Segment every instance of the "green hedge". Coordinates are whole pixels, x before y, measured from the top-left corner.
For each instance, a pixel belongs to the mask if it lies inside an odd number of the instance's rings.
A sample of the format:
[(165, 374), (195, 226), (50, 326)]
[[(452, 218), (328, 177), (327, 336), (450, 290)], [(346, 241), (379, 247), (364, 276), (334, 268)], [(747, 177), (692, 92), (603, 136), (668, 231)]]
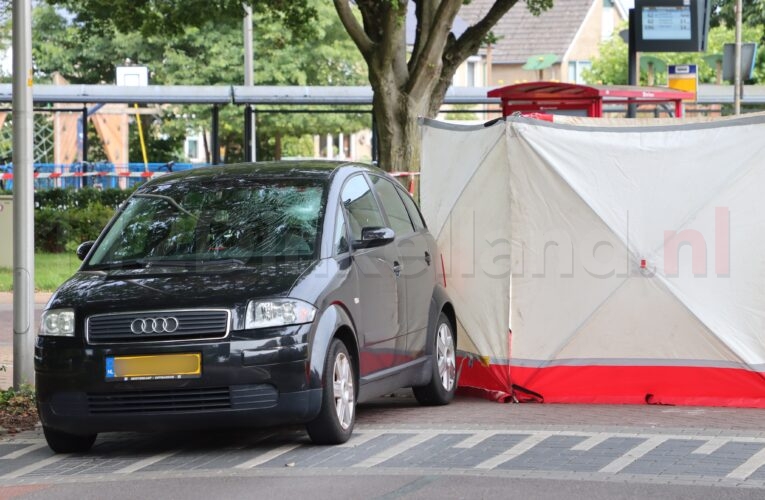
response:
[(113, 215), (116, 209), (133, 192), (114, 189), (105, 190), (87, 189), (76, 190), (53, 189), (35, 192), (35, 250), (56, 253), (73, 250), (82, 242), (96, 239), (101, 231)]
[(75, 190), (58, 188), (54, 189), (42, 190), (35, 192), (35, 209), (43, 208), (58, 209), (84, 208), (94, 204), (98, 204), (109, 207), (116, 208), (132, 194), (133, 190), (108, 189), (100, 190), (89, 188)]

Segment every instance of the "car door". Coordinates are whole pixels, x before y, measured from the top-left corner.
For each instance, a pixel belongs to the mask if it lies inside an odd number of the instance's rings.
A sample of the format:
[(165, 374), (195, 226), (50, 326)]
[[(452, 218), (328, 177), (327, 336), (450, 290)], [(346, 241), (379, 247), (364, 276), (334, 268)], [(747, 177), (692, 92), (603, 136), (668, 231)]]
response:
[[(426, 229), (413, 200), (396, 182), (381, 176), (371, 176), (373, 185), (379, 197), (391, 228), (396, 232), (396, 245), (402, 264), (401, 274), (406, 290), (407, 340), (402, 362), (410, 361), (424, 354), (429, 310), (435, 280), (434, 251), (429, 244)], [(414, 214), (407, 207), (407, 202), (411, 204)]]
[(363, 377), (377, 371), (392, 367), (396, 360), (396, 343), (403, 344), (398, 347), (403, 348), (406, 342), (406, 290), (404, 281), (399, 279), (400, 269), (399, 258), (394, 243), (372, 248), (354, 248), (354, 242), (360, 241), (363, 227), (385, 227), (385, 221), (372, 190), (364, 175), (359, 173), (347, 180), (341, 191), (341, 201), (345, 209), (351, 244), (351, 256), (356, 277), (358, 306), (361, 318), (356, 318), (360, 349), (360, 375)]
[(440, 263), (440, 257), (434, 237), (429, 232), (418, 208), (411, 195), (398, 185), (397, 191), (405, 205), (411, 220), (415, 228), (415, 234), (409, 239), (410, 245), (407, 260), (417, 263), (415, 271), (407, 275), (408, 311), (408, 318), (410, 331), (407, 341), (407, 350), (412, 357), (416, 358), (425, 355), (429, 312), (437, 276), (437, 267)]

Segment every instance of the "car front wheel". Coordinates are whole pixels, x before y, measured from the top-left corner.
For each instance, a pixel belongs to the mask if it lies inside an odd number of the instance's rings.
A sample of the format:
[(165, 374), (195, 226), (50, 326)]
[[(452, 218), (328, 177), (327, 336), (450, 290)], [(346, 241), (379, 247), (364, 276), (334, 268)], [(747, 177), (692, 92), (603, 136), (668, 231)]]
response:
[(94, 443), (97, 436), (96, 434), (80, 435), (71, 434), (53, 429), (43, 425), (43, 432), (48, 445), (55, 453), (80, 453), (88, 451)]
[(336, 338), (332, 342), (325, 362), (323, 379), (325, 384), (322, 396), (322, 406), (318, 416), (306, 426), (309, 436), (315, 444), (340, 444), (345, 442), (350, 438), (355, 422), (355, 373), (353, 364), (345, 345), (341, 340)]
[(414, 396), (421, 405), (447, 405), (453, 398), (457, 387), (456, 366), (456, 351), (452, 326), (445, 314), (441, 312), (436, 329), (434, 350), (432, 354), (433, 360), (433, 371), (431, 381), (424, 386), (413, 387)]

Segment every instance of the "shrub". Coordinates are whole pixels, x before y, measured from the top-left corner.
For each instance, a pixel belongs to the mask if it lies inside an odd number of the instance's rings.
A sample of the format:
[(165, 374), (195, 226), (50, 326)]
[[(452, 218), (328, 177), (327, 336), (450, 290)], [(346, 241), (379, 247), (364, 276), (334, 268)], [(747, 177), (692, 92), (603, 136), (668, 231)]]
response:
[(67, 212), (61, 210), (49, 208), (39, 208), (35, 214), (35, 250), (40, 251), (54, 253), (64, 252), (71, 233), (71, 227)]
[(117, 208), (123, 202), (132, 194), (133, 190), (108, 189), (102, 190), (87, 188), (77, 190), (67, 189), (55, 188), (47, 190), (40, 190), (35, 193), (35, 207), (39, 209), (42, 208), (68, 209), (73, 208), (83, 208), (93, 204), (100, 204), (109, 207)]
[(95, 240), (113, 215), (116, 209), (133, 192), (114, 189), (103, 190), (89, 189), (74, 190), (60, 189), (53, 189), (35, 192), (35, 247), (37, 251), (59, 253), (70, 250), (85, 241)]

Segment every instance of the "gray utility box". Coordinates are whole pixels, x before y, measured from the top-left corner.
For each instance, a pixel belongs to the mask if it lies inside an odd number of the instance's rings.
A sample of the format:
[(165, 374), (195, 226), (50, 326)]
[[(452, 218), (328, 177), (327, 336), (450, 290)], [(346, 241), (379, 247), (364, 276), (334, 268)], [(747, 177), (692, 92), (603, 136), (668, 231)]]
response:
[(13, 268), (13, 195), (2, 195), (0, 198), (0, 267)]

